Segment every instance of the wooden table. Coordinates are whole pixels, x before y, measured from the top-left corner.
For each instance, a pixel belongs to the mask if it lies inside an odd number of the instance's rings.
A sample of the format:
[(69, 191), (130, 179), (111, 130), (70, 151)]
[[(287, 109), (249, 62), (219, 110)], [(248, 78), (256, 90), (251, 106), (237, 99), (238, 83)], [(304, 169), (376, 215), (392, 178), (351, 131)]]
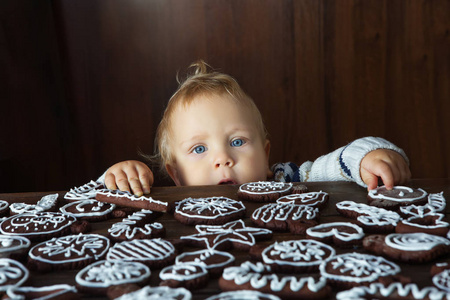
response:
[[(343, 182), (315, 182), (305, 184), (310, 191), (323, 191), (328, 193), (330, 197), (328, 204), (321, 212), (320, 222), (324, 223), (336, 221), (349, 220), (340, 216), (335, 209), (335, 203), (345, 200), (366, 203), (367, 190), (353, 183)], [(225, 196), (236, 200), (237, 185), (228, 185), (224, 186), (182, 187), (153, 187), (151, 194), (154, 199), (173, 202), (189, 197)], [(63, 283), (75, 285), (75, 276), (78, 270), (41, 274), (31, 273), (31, 285), (39, 286)], [(397, 263), (402, 269), (401, 274), (412, 278), (412, 282), (416, 283), (421, 287), (432, 285), (430, 274), (431, 263), (414, 265), (402, 263)], [(444, 196), (449, 200), (450, 194), (450, 179), (417, 179), (411, 181), (407, 186), (422, 188), (430, 193), (444, 192)], [(176, 238), (182, 235), (187, 235), (196, 233), (195, 227), (182, 225), (169, 214), (163, 214), (157, 221), (165, 225), (167, 238)], [(32, 192), (30, 193), (0, 194), (0, 198), (11, 203), (16, 202), (35, 203), (43, 196), (52, 192)], [(193, 299), (203, 299), (220, 291), (217, 280), (210, 280), (209, 284), (204, 288), (193, 291)], [(106, 235), (108, 227), (122, 219), (111, 219), (107, 221), (92, 224), (92, 232)], [(284, 240), (301, 239), (305, 237), (288, 233), (274, 233), (273, 239), (269, 243)], [(250, 226), (254, 226), (249, 218), (254, 209), (264, 204), (254, 203), (243, 201), (247, 208), (245, 223)], [(235, 264), (239, 264), (248, 259), (248, 253), (237, 250), (231, 250), (236, 259)], [(155, 287), (159, 282), (159, 270), (152, 270), (150, 285)], [(346, 251), (355, 251), (354, 249), (346, 250), (336, 248), (336, 253), (342, 253)], [(83, 299), (102, 299), (85, 295)], [(450, 261), (450, 256), (438, 261)], [(365, 253), (363, 249), (357, 249), (356, 252)], [(65, 192), (59, 192), (62, 200)], [(198, 248), (187, 248), (186, 250), (198, 250)], [(450, 210), (447, 206), (446, 213), (447, 217)], [(60, 204), (65, 204), (63, 199)]]

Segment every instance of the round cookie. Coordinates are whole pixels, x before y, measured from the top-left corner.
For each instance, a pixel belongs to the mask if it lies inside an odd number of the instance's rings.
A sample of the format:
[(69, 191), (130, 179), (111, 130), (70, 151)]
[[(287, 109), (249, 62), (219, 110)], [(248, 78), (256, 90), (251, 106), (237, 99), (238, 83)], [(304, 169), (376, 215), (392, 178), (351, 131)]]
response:
[(9, 288), (1, 299), (4, 300), (33, 299), (40, 300), (71, 300), (80, 299), (80, 296), (77, 291), (75, 287), (67, 284), (56, 284), (56, 285), (37, 287), (19, 287)]
[(257, 291), (249, 290), (237, 290), (239, 291), (235, 291), (223, 292), (221, 293), (207, 298), (206, 300), (237, 300), (235, 299), (244, 300), (281, 300), (279, 297), (271, 294), (262, 293)]
[(209, 273), (211, 277), (216, 277), (220, 276), (224, 268), (232, 264), (235, 260), (234, 256), (228, 252), (224, 252), (210, 249), (204, 249), (199, 251), (191, 252), (185, 252), (177, 256), (175, 262), (177, 264), (186, 263), (190, 263), (199, 264), (206, 268)]
[(294, 204), (301, 205), (316, 207), (320, 209), (324, 207), (327, 202), (330, 196), (326, 193), (321, 191), (319, 192), (313, 192), (296, 194), (292, 194), (281, 197), (275, 201), (278, 203), (288, 203), (293, 202)]
[(384, 185), (369, 191), (367, 196), (368, 204), (374, 206), (390, 210), (398, 210), (401, 206), (412, 205), (412, 204), (419, 205), (425, 204), (427, 201), (427, 195), (429, 194), (422, 189), (418, 188), (413, 188), (402, 186), (394, 186), (392, 190), (388, 190)]
[(337, 289), (347, 289), (361, 285), (369, 285), (374, 282), (378, 282), (382, 280), (385, 283), (395, 278), (394, 276), (400, 272), (400, 267), (396, 264), (387, 260), (383, 257), (353, 252), (354, 253), (346, 253), (333, 256), (322, 263), (319, 268), (322, 279), (323, 278)]
[(349, 247), (358, 246), (362, 244), (362, 240), (364, 236), (364, 232), (362, 228), (355, 224), (347, 222), (332, 222), (330, 223), (326, 223), (311, 227), (306, 230), (306, 234), (308, 238), (317, 240), (328, 244), (332, 243), (339, 247)]
[(70, 227), (76, 220), (74, 217), (55, 212), (41, 212), (37, 213), (26, 213), (12, 216), (4, 220), (0, 225), (0, 233), (7, 235), (18, 235), (26, 237), (32, 241), (40, 241), (55, 237), (64, 235), (70, 232)]
[(108, 238), (98, 234), (78, 234), (54, 238), (36, 245), (30, 249), (29, 253), (28, 264), (29, 268), (41, 272), (45, 272), (58, 270), (77, 269), (82, 268), (93, 262), (103, 258), (106, 254), (110, 246), (110, 242)]
[(116, 206), (113, 204), (101, 202), (93, 199), (89, 199), (87, 200), (82, 200), (71, 202), (61, 207), (60, 206), (60, 211), (64, 214), (70, 215), (78, 219), (86, 220), (92, 222), (96, 222), (103, 221), (109, 218), (112, 212)]
[(10, 288), (20, 286), (26, 282), (29, 277), (29, 273), (28, 269), (19, 262), (15, 260), (7, 258), (0, 258), (0, 277), (1, 281), (0, 288), (0, 292), (4, 292)]
[(146, 284), (150, 277), (151, 273), (150, 269), (144, 264), (137, 262), (113, 261), (107, 261), (103, 260), (92, 263), (78, 272), (75, 278), (77, 290), (83, 293), (98, 295), (105, 295), (109, 287), (123, 284), (134, 283), (141, 285)]
[(239, 187), (237, 194), (240, 199), (257, 202), (272, 202), (283, 196), (291, 193), (293, 187), (293, 183), (287, 183), (271, 181), (260, 181), (256, 182), (252, 182), (243, 184)]
[(242, 202), (224, 197), (208, 197), (206, 198), (187, 198), (177, 203), (174, 213), (174, 218), (183, 224), (190, 225), (204, 224), (213, 225), (221, 224), (245, 217), (246, 209)]
[(190, 291), (184, 288), (173, 288), (165, 286), (161, 286), (155, 287), (146, 286), (138, 290), (128, 293), (113, 299), (118, 300), (131, 300), (154, 299), (159, 299), (188, 300), (192, 300), (192, 295)]
[(224, 291), (247, 290), (254, 290), (264, 293), (273, 294), (283, 299), (326, 299), (330, 296), (331, 290), (324, 278), (315, 279), (312, 277), (299, 277), (292, 275), (280, 275), (273, 273), (270, 267), (260, 262), (254, 263), (247, 261), (238, 266), (228, 267), (224, 271), (219, 281), (220, 288)]
[(166, 268), (162, 269), (159, 275), (160, 279), (161, 279), (160, 286), (168, 286), (174, 288), (183, 287), (190, 290), (200, 288), (206, 285), (209, 279), (209, 275), (207, 270), (202, 266), (198, 264), (186, 263), (182, 263), (164, 267)]
[(139, 262), (144, 264), (151, 268), (161, 268), (173, 263), (177, 254), (177, 252), (173, 244), (165, 240), (157, 238), (159, 239), (138, 239), (117, 243), (109, 249), (106, 258), (109, 261), (114, 261), (118, 260)]
[(0, 200), (0, 217), (2, 217), (8, 215), (9, 209), (9, 204), (8, 202), (4, 200)]
[(21, 236), (5, 235), (0, 235), (0, 258), (11, 258), (19, 260), (27, 255), (29, 248), (31, 244), (30, 240), (26, 238)]

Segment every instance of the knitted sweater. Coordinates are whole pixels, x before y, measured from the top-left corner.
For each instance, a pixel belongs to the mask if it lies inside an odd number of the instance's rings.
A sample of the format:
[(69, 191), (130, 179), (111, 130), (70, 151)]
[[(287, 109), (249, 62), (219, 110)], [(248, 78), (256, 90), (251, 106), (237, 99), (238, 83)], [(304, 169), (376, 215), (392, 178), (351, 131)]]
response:
[(309, 161), (305, 162), (299, 166), (291, 162), (274, 164), (271, 168), (274, 174), (274, 180), (282, 182), (297, 182), (320, 181), (351, 181), (355, 182), (361, 186), (368, 187), (361, 178), (360, 173), (360, 167), (362, 159), (370, 152), (377, 149), (388, 149), (396, 151), (403, 156), (409, 164), (409, 161), (404, 151), (393, 144), (382, 138), (374, 137), (365, 137), (356, 140), (347, 145), (336, 150), (326, 155), (319, 157), (313, 162)]

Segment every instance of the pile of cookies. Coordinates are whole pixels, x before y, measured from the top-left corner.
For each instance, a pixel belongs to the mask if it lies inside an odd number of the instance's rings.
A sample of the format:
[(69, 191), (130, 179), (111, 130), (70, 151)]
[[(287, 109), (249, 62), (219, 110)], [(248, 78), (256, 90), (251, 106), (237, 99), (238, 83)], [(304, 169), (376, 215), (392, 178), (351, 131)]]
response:
[[(41, 297), (48, 299), (78, 299), (84, 294), (106, 296), (112, 299), (143, 299), (152, 297), (166, 299), (192, 299), (192, 291), (205, 287), (211, 278), (217, 279), (222, 292), (207, 299), (330, 299), (337, 289), (337, 299), (395, 298), (400, 299), (450, 299), (450, 266), (445, 263), (436, 263), (432, 270), (434, 286), (420, 288), (401, 274), (399, 263), (427, 263), (450, 254), (449, 224), (443, 214), (446, 204), (443, 193), (429, 194), (421, 189), (397, 186), (390, 190), (380, 187), (368, 193), (367, 203), (359, 203), (349, 200), (338, 202), (335, 208), (345, 221), (326, 223), (320, 222), (321, 211), (329, 205), (329, 195), (324, 191), (311, 192), (303, 185), (268, 181), (252, 182), (240, 186), (235, 199), (223, 197), (187, 198), (175, 203), (169, 203), (146, 196), (136, 197), (126, 192), (106, 190), (102, 183), (92, 181), (85, 185), (71, 190), (64, 196), (66, 204), (58, 206), (58, 194), (47, 195), (35, 204), (8, 204), (0, 201), (0, 207), (6, 216), (0, 224), (0, 265), (0, 290), (6, 299), (25, 299)], [(75, 278), (76, 286), (61, 284), (44, 287), (27, 287), (30, 271), (51, 272), (66, 270), (78, 270)], [(173, 214), (173, 218), (182, 225), (194, 226), (196, 232), (176, 239), (165, 239), (166, 232), (163, 224), (157, 221), (161, 213)], [(112, 223), (106, 235), (90, 233), (91, 223), (108, 220), (111, 216), (122, 220)], [(258, 207), (250, 212), (251, 225), (243, 221), (248, 201), (258, 203)], [(246, 251), (249, 260), (237, 263), (232, 251)], [(298, 236), (298, 239), (273, 240), (274, 232)], [(151, 273), (158, 271), (159, 286), (147, 286)], [(134, 209), (118, 209), (124, 205)]]

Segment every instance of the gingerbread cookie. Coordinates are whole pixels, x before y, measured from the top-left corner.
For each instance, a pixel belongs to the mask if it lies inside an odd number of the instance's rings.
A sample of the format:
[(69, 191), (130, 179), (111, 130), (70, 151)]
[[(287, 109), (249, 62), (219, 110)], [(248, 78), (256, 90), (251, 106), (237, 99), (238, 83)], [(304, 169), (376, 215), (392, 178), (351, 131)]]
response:
[(293, 183), (287, 183), (271, 181), (261, 181), (257, 182), (253, 182), (242, 184), (239, 188), (237, 194), (240, 199), (257, 202), (272, 202), (285, 195), (290, 194), (293, 187)]
[(141, 285), (146, 284), (150, 277), (151, 273), (150, 269), (145, 265), (139, 262), (113, 261), (104, 261), (98, 261), (89, 265), (78, 272), (75, 278), (77, 290), (83, 293), (98, 295), (105, 295), (109, 287), (123, 284), (134, 283)]
[(369, 205), (370, 205), (390, 210), (398, 210), (401, 206), (412, 205), (410, 204), (421, 205), (427, 203), (427, 195), (429, 194), (422, 189), (419, 189), (402, 186), (394, 186), (392, 190), (388, 190), (384, 185), (369, 191), (367, 197)]
[(10, 288), (20, 286), (27, 281), (29, 277), (29, 273), (28, 269), (19, 262), (15, 260), (7, 258), (0, 258), (0, 292), (4, 292)]
[(395, 212), (361, 203), (357, 203), (353, 201), (347, 201), (349, 200), (336, 203), (336, 210), (342, 215), (349, 218), (356, 219), (357, 223), (367, 232), (380, 233), (386, 233), (393, 232), (398, 223), (401, 219), (400, 215)]
[(12, 216), (3, 221), (0, 225), (0, 233), (7, 235), (18, 235), (26, 237), (32, 241), (39, 241), (67, 234), (70, 230), (70, 226), (77, 220), (74, 217), (55, 212), (40, 212), (38, 213), (26, 213)]
[(445, 237), (449, 231), (450, 225), (447, 221), (444, 220), (445, 216), (444, 214), (432, 212), (430, 212), (423, 216), (412, 216), (406, 219), (399, 221), (396, 227), (395, 231), (398, 233), (406, 233), (421, 232)]
[(177, 252), (173, 244), (165, 240), (157, 238), (159, 239), (141, 239), (143, 240), (136, 239), (128, 241), (124, 241), (116, 244), (110, 248), (107, 254), (106, 259), (110, 261), (114, 261), (118, 260), (140, 262), (146, 265), (152, 269), (155, 268), (161, 268), (173, 263), (177, 254)]
[(149, 210), (142, 209), (125, 218), (120, 222), (114, 223), (108, 230), (109, 237), (112, 241), (117, 242), (128, 240), (137, 239), (145, 239), (161, 237), (165, 237), (165, 230), (162, 224), (157, 222), (151, 223), (155, 218), (155, 213)]
[(251, 262), (247, 261), (238, 266), (228, 267), (224, 271), (219, 281), (219, 285), (222, 291), (247, 290), (255, 290), (264, 293), (273, 294), (283, 299), (327, 299), (332, 291), (324, 278), (316, 279), (312, 277), (299, 277), (292, 275), (279, 275), (273, 273), (271, 267), (259, 262), (255, 264)]
[(413, 205), (415, 204), (400, 207), (399, 212), (401, 216), (405, 218), (414, 217), (421, 216), (419, 217), (425, 216), (431, 213), (436, 213), (443, 212), (446, 207), (446, 200), (443, 196), (443, 192), (439, 193), (433, 193), (428, 195), (428, 202), (424, 205)]
[(10, 208), (10, 214), (13, 215), (27, 213), (36, 213), (45, 211), (49, 211), (53, 210), (56, 206), (59, 194), (55, 193), (56, 194), (52, 194), (44, 196), (35, 204), (17, 203), (12, 203), (9, 208)]
[(97, 191), (96, 196), (96, 200), (110, 203), (115, 204), (121, 206), (132, 207), (142, 209), (150, 210), (158, 212), (166, 212), (170, 211), (169, 203), (167, 202), (154, 199), (150, 196), (142, 196), (138, 197), (128, 192), (116, 190), (103, 189)]
[(185, 252), (177, 256), (175, 262), (176, 264), (187, 263), (201, 264), (207, 270), (211, 277), (216, 277), (220, 276), (224, 268), (230, 266), (235, 260), (234, 256), (228, 252), (224, 252), (211, 249), (204, 249), (199, 251), (191, 252)]
[(71, 189), (66, 193), (64, 197), (66, 200), (73, 201), (83, 200), (90, 199), (95, 199), (95, 197), (97, 193), (97, 191), (105, 188), (104, 184), (102, 182), (96, 181), (91, 180), (90, 182), (79, 187), (76, 187)]
[(397, 282), (386, 285), (379, 283), (374, 283), (369, 286), (363, 286), (355, 287), (349, 290), (340, 292), (336, 295), (336, 300), (349, 300), (372, 299), (395, 299), (402, 300), (400, 299), (409, 300), (417, 299), (428, 300), (442, 300), (450, 298), (448, 294), (433, 287), (420, 288), (415, 284), (410, 283), (406, 284)]
[(257, 240), (268, 239), (272, 238), (272, 231), (266, 229), (250, 227), (247, 227), (242, 220), (237, 220), (221, 225), (196, 225), (195, 228), (200, 233), (187, 236), (181, 236), (181, 240), (186, 243), (196, 246), (205, 247), (209, 249), (224, 250), (233, 247), (242, 250), (247, 250), (256, 243)]
[(89, 199), (87, 200), (83, 200), (71, 202), (65, 205), (60, 208), (60, 212), (64, 214), (70, 215), (78, 219), (86, 220), (92, 222), (96, 222), (103, 221), (109, 218), (112, 212), (116, 207), (114, 204), (101, 202), (93, 199)]
[(257, 291), (247, 290), (240, 290), (236, 291), (223, 292), (221, 293), (207, 298), (206, 300), (237, 300), (235, 299), (244, 300), (281, 300), (280, 298), (276, 296), (271, 294), (263, 293)]
[(444, 292), (450, 293), (450, 270), (448, 269), (446, 269), (441, 272), (433, 276), (432, 279), (433, 284), (441, 290), (446, 291)]
[(311, 227), (306, 230), (306, 234), (308, 238), (317, 240), (328, 244), (332, 243), (339, 247), (349, 247), (358, 246), (362, 244), (362, 240), (364, 236), (364, 232), (362, 228), (355, 224), (347, 222), (332, 222), (330, 223), (326, 223)]
[(31, 245), (30, 240), (24, 237), (20, 236), (4, 235), (0, 235), (0, 258), (11, 258), (19, 260), (23, 257), (27, 255), (30, 245)]
[(292, 194), (281, 197), (275, 201), (278, 203), (288, 203), (292, 202), (295, 204), (299, 205), (303, 205), (315, 207), (322, 209), (325, 205), (329, 199), (329, 195), (326, 193), (321, 191), (319, 192), (313, 192), (297, 194)]
[(207, 270), (202, 265), (189, 263), (183, 263), (179, 264), (168, 266), (161, 270), (159, 276), (162, 281), (160, 282), (160, 286), (168, 286), (174, 288), (183, 287), (190, 290), (200, 288), (206, 285), (209, 279), (209, 275)]
[(319, 266), (322, 262), (330, 257), (335, 255), (335, 250), (330, 246), (318, 241), (307, 239), (302, 240), (293, 240), (276, 242), (263, 249), (261, 253), (261, 258), (264, 263), (269, 266), (273, 272), (290, 273), (304, 273), (317, 271)]
[(267, 228), (276, 231), (289, 231), (294, 234), (304, 234), (307, 228), (318, 225), (319, 210), (311, 206), (301, 205), (296, 204), (293, 202), (281, 202), (279, 203), (270, 203), (257, 208), (252, 214), (251, 219), (253, 223), (260, 227)]
[(8, 202), (4, 200), (0, 200), (0, 217), (4, 217), (4, 216), (8, 215), (9, 211), (9, 204)]
[(371, 235), (364, 238), (363, 245), (366, 250), (376, 254), (385, 256), (395, 260), (410, 263), (423, 263), (431, 261), (446, 254), (450, 253), (450, 240), (443, 237), (422, 233), (407, 233), (403, 234), (393, 233), (386, 236), (384, 235)]
[(339, 289), (347, 289), (361, 285), (366, 285), (383, 280), (383, 283), (387, 282), (391, 280), (395, 280), (394, 276), (400, 272), (400, 267), (394, 263), (387, 260), (383, 257), (353, 252), (354, 253), (339, 254), (328, 259), (321, 264), (319, 268), (322, 278), (326, 279), (330, 284)]
[(6, 293), (2, 298), (4, 300), (31, 299), (40, 300), (70, 300), (81, 299), (81, 295), (79, 295), (75, 287), (67, 284), (59, 284), (55, 285), (38, 287), (19, 287), (9, 288)]
[(78, 234), (54, 238), (36, 245), (29, 251), (28, 265), (30, 269), (39, 271), (40, 272), (46, 272), (50, 271), (82, 268), (95, 261), (102, 259), (106, 254), (110, 246), (110, 242), (109, 239), (101, 235), (95, 234)]
[(224, 197), (208, 197), (206, 198), (187, 198), (177, 203), (174, 213), (174, 218), (183, 224), (190, 225), (204, 224), (211, 225), (217, 225), (245, 217), (246, 209), (242, 202)]
[(193, 299), (190, 291), (184, 288), (172, 288), (167, 286), (163, 286), (155, 287), (146, 286), (138, 290), (128, 293), (113, 299), (118, 300), (131, 300), (154, 299), (189, 300)]

